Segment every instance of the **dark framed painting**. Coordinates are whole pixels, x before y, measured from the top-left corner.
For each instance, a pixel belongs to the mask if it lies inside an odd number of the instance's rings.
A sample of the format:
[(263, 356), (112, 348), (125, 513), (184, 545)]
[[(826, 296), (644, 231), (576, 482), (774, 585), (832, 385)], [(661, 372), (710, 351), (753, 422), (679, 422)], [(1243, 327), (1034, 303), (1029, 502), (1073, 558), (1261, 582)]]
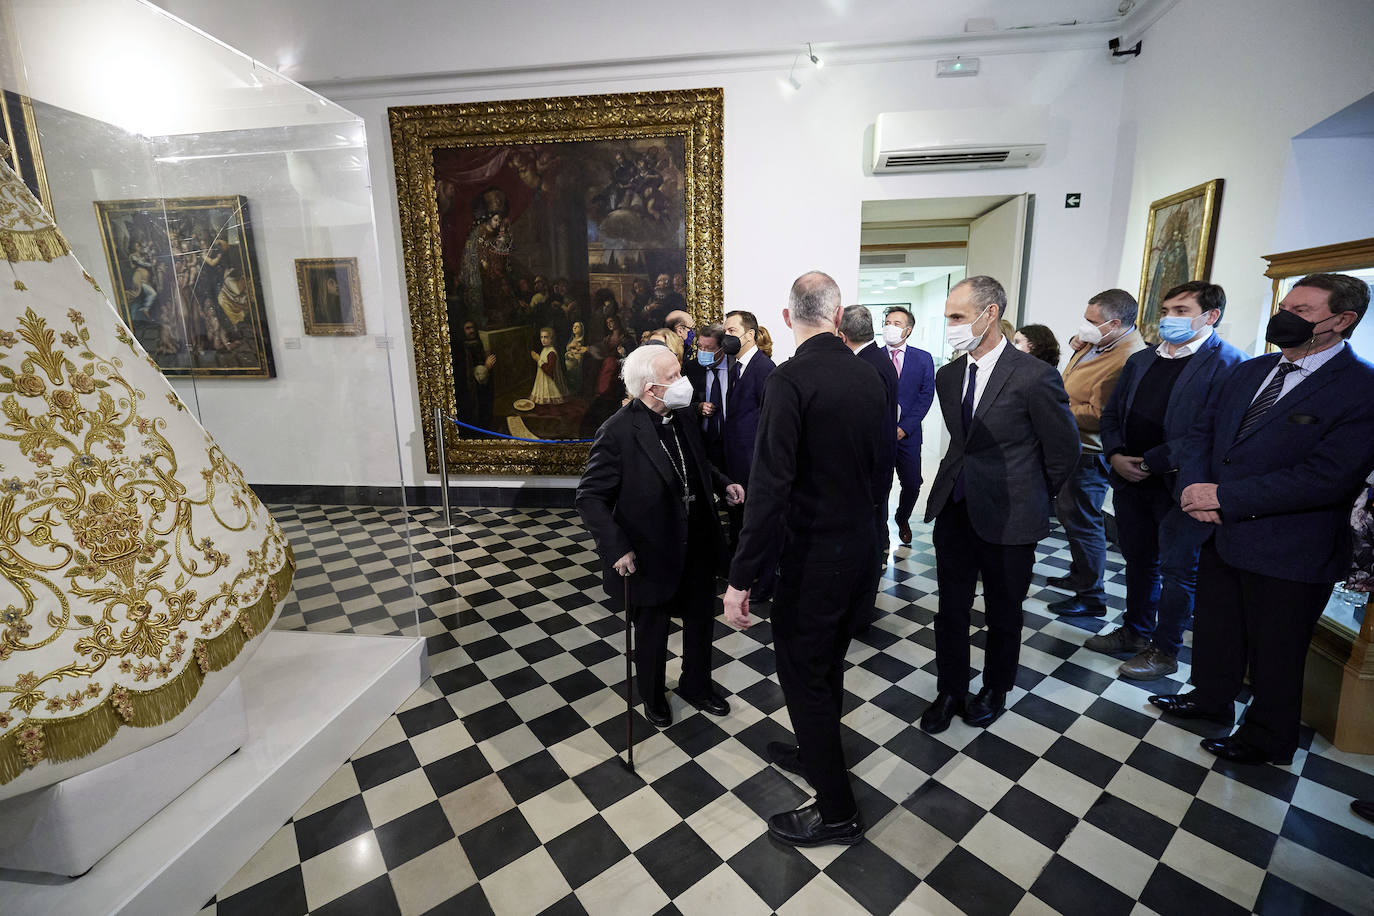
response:
[(1159, 306), (1162, 295), (1175, 285), (1194, 280), (1209, 280), (1213, 256), (1223, 179), (1215, 179), (1153, 202), (1150, 206), (1140, 284), (1138, 326), (1146, 340), (1158, 343)]
[(272, 379), (275, 371), (247, 200), (241, 196), (95, 201), (99, 229), (112, 281), (113, 297), (135, 336), (166, 376)]
[(357, 336), (365, 333), (365, 327), (357, 258), (313, 258), (296, 260), (295, 265), (305, 333), (312, 336)]
[(453, 421), (445, 437), (448, 468), (461, 473), (518, 474), (580, 474), (594, 430), (622, 404), (618, 366), (646, 329), (662, 326), (669, 311), (685, 307), (700, 323), (721, 318), (721, 231), (722, 89), (703, 89), (390, 108), (389, 113), (416, 370), (428, 469), (440, 470), (431, 418), (436, 407)]
[(52, 214), (52, 201), (42, 155), (39, 133), (34, 114), (33, 102), (30, 98), (5, 89), (0, 95), (0, 139), (5, 146), (0, 154), (21, 178), (29, 189), (48, 212)]

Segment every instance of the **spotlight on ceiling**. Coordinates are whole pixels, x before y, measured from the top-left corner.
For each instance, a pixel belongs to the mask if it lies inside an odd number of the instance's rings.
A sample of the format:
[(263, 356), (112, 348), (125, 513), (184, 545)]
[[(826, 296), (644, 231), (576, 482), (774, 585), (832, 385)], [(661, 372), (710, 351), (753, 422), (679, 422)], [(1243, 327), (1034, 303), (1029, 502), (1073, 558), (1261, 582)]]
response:
[(824, 67), (824, 60), (814, 53), (811, 43), (807, 42), (807, 53), (812, 64), (818, 68)]

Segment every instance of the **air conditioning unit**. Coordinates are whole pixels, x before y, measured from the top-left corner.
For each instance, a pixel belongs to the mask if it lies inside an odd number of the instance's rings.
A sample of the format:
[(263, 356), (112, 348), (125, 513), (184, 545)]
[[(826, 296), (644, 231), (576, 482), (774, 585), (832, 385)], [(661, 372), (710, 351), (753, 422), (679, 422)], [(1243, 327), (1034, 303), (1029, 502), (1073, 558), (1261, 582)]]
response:
[(1048, 134), (1048, 111), (1043, 105), (1014, 108), (992, 108), (898, 112), (879, 114), (875, 123), (873, 170), (874, 174), (1038, 166), (1044, 156)]

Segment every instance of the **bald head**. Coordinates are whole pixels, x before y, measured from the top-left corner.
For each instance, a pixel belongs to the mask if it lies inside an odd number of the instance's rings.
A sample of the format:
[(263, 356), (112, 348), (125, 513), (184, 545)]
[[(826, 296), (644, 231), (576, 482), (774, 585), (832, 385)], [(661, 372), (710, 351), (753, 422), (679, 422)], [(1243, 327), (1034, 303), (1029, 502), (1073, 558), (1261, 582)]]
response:
[(837, 313), (841, 306), (841, 296), (838, 284), (828, 275), (819, 271), (811, 271), (798, 277), (792, 286), (789, 296), (789, 311), (792, 322), (819, 327), (834, 327), (837, 323)]

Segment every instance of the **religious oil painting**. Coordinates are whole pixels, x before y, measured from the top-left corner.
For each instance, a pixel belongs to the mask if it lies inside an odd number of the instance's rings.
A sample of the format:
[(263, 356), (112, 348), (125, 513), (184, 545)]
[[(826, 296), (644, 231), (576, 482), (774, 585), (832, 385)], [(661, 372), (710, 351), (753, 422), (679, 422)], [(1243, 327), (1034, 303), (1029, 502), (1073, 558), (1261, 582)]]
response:
[(40, 137), (35, 118), (33, 102), (30, 98), (5, 89), (0, 94), (0, 145), (0, 159), (11, 167), (48, 212), (52, 213), (52, 202), (40, 144)]
[(390, 109), (405, 265), (429, 470), (439, 471), (430, 416), (437, 407), (447, 416), (447, 465), (456, 472), (508, 474), (577, 474), (587, 459), (587, 442), (625, 398), (618, 375), (622, 358), (675, 309), (688, 309), (700, 323), (721, 317), (721, 89), (705, 89)]
[(365, 328), (357, 258), (310, 258), (295, 260), (296, 273), (305, 333), (312, 336), (357, 336), (365, 333)]
[(1153, 202), (1150, 206), (1141, 276), (1139, 301), (1140, 309), (1138, 325), (1145, 339), (1157, 343), (1160, 299), (1172, 287), (1188, 281), (1209, 279), (1215, 242), (1217, 220), (1223, 183), (1223, 179), (1215, 179)]
[(112, 294), (126, 323), (165, 375), (219, 378), (272, 378), (275, 374), (259, 273), (246, 198), (240, 196), (98, 201), (94, 204), (112, 282)]

